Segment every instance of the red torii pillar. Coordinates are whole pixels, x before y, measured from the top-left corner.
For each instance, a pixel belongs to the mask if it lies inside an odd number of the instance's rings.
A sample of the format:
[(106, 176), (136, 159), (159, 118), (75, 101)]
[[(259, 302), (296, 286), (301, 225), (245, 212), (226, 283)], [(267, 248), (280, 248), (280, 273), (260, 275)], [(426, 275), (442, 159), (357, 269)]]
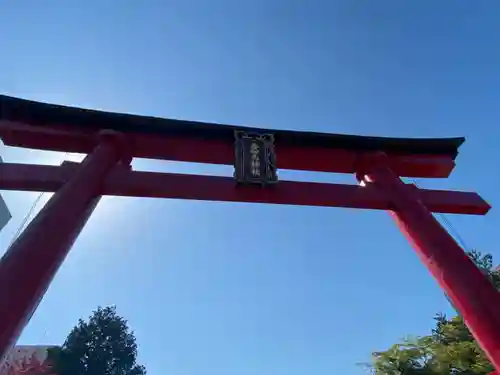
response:
[(427, 267), (451, 301), (461, 314), (465, 322), (478, 342), (492, 362), (496, 369), (500, 369), (500, 295), (491, 282), (479, 269), (450, 235), (419, 200), (415, 197), (414, 192), (407, 187), (387, 166), (387, 157), (382, 154), (376, 154), (371, 160), (367, 160), (358, 175), (358, 179), (366, 184), (372, 184), (391, 196), (395, 209), (390, 212), (402, 232), (413, 246), (421, 260)]
[[(196, 136), (163, 135), (158, 138), (142, 131), (150, 119), (103, 113), (95, 111), (85, 114), (85, 110), (49, 106), (0, 96), (5, 102), (2, 108), (7, 119), (19, 121), (0, 124), (1, 134), (5, 143), (12, 146), (29, 147), (49, 150), (88, 153), (83, 163), (75, 168), (31, 166), (35, 177), (16, 175), (3, 186), (33, 189), (43, 186), (42, 191), (56, 191), (52, 198), (0, 260), (0, 358), (4, 356), (30, 318), (100, 197), (107, 193), (125, 196), (135, 196), (257, 202), (362, 208), (389, 209), (402, 231), (413, 245), (419, 256), (462, 315), (469, 328), (496, 368), (500, 370), (500, 304), (498, 292), (433, 216), (424, 200), (442, 207), (458, 197), (451, 212), (459, 213), (467, 207), (470, 213), (486, 213), (490, 207), (475, 194), (444, 191), (446, 197), (435, 191), (424, 191), (405, 184), (398, 177), (410, 162), (414, 172), (421, 177), (427, 161), (432, 164), (433, 153), (414, 158), (396, 154), (389, 157), (382, 153), (370, 154), (364, 148), (358, 152), (348, 152), (341, 148), (331, 153), (321, 146), (304, 149), (297, 141), (297, 133), (279, 135), (292, 141), (288, 144), (277, 144), (278, 155), (285, 155), (281, 168), (347, 173), (357, 173), (358, 180), (367, 185), (366, 192), (356, 186), (340, 185), (317, 189), (322, 184), (283, 182), (267, 189), (234, 188), (233, 181), (216, 177), (186, 176), (124, 171), (123, 165), (129, 165), (132, 156), (205, 163), (230, 164), (234, 157), (233, 142), (227, 137), (235, 128), (202, 124)], [(98, 122), (100, 129), (106, 128), (108, 120), (116, 126), (117, 118), (126, 122), (125, 135), (104, 133), (97, 148), (92, 137), (97, 127), (85, 128), (84, 123)], [(438, 175), (430, 176), (424, 173), (423, 177), (446, 177), (454, 166), (453, 159), (441, 158), (433, 168)], [(312, 186), (316, 192), (337, 192), (340, 196), (328, 202), (328, 197), (311, 197)], [(209, 142), (203, 137), (207, 131), (227, 134)], [(165, 119), (174, 129), (184, 129), (192, 125)], [(74, 117), (79, 125), (60, 125)], [(407, 145), (407, 140), (399, 143), (399, 151)], [(153, 131), (158, 123), (156, 119), (148, 130)], [(193, 185), (193, 181), (202, 182), (203, 187)], [(23, 117), (34, 122), (38, 125), (33, 127)], [(355, 169), (351, 164), (362, 158)], [(172, 186), (164, 187), (163, 181), (169, 181)], [(4, 165), (0, 170), (8, 171), (10, 167)], [(203, 182), (212, 187), (208, 193), (206, 187)], [(129, 139), (134, 144), (128, 149)], [(329, 163), (337, 166), (333, 171)], [(372, 142), (369, 149), (376, 148)], [(60, 126), (51, 126), (53, 121)]]
[(15, 342), (30, 319), (58, 270), (101, 197), (102, 185), (108, 172), (116, 165), (120, 163), (128, 165), (131, 160), (122, 135), (102, 132), (99, 145), (85, 158), (76, 174), (61, 189), (57, 191), (0, 260), (0, 362)]
[[(0, 354), (4, 355), (19, 335), (31, 316), (88, 218), (101, 194), (102, 185), (108, 172), (116, 165), (124, 161), (129, 164), (130, 158), (124, 150), (118, 136), (108, 134), (94, 151), (86, 157), (76, 175), (56, 193), (0, 261)], [(390, 196), (395, 208), (391, 213), (402, 231), (413, 245), (422, 260), (461, 313), (472, 332), (496, 367), (500, 369), (500, 317), (496, 312), (500, 311), (498, 293), (493, 286), (421, 202), (414, 196), (415, 190), (403, 183), (387, 166), (385, 154), (378, 154), (366, 160), (357, 178), (367, 184), (371, 184)]]

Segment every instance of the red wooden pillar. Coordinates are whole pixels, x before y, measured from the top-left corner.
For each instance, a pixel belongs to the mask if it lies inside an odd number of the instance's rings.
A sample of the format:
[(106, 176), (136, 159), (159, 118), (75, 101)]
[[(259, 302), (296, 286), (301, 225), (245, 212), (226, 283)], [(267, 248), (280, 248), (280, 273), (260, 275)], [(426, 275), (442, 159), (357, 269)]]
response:
[(131, 157), (126, 157), (125, 142), (121, 135), (107, 132), (101, 134), (99, 145), (84, 160), (78, 170), (66, 184), (58, 191), (53, 196), (0, 260), (0, 361), (15, 342), (34, 312), (71, 247), (100, 199), (102, 183), (108, 172), (119, 162), (130, 163)]
[(391, 213), (401, 230), (412, 244), (421, 260), (427, 267), (463, 317), (466, 324), (497, 370), (500, 370), (500, 295), (488, 279), (470, 259), (463, 250), (420, 201), (415, 196), (414, 189), (410, 189), (388, 166), (386, 157), (382, 153), (374, 156), (372, 160), (366, 160), (358, 175), (358, 179), (383, 191), (390, 197), (394, 205), (394, 209)]

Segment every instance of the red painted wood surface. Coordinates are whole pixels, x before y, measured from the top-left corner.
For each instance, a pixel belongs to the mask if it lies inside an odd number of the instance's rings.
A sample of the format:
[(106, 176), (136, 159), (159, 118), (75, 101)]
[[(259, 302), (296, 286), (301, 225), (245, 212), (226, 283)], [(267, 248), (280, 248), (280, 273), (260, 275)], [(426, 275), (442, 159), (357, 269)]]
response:
[[(372, 188), (353, 185), (285, 181), (281, 181), (277, 184), (264, 188), (257, 186), (236, 186), (233, 178), (223, 177), (132, 171), (123, 167), (115, 167), (106, 177), (101, 193), (106, 195), (204, 200), (235, 202), (247, 202), (334, 207), (387, 210), (392, 208), (390, 196)], [(79, 163), (65, 163), (62, 167), (4, 163), (0, 165), (0, 189), (11, 190), (40, 191), (54, 192), (58, 189), (78, 171)], [(447, 191), (418, 189), (412, 185), (419, 197), (432, 212), (485, 215), (491, 207), (478, 194), (470, 192)]]
[[(420, 257), (465, 319), (471, 331), (496, 367), (500, 369), (500, 295), (432, 215), (430, 211), (473, 214), (486, 214), (491, 207), (475, 193), (425, 190), (404, 184), (397, 176), (420, 177), (447, 177), (455, 165), (452, 157), (384, 155), (383, 163), (375, 160), (366, 172), (368, 154), (340, 149), (304, 148), (297, 146), (277, 147), (278, 168), (345, 173), (363, 172), (370, 178), (364, 179), (368, 186), (311, 183), (283, 181), (268, 188), (236, 186), (232, 178), (131, 171), (124, 167), (112, 167), (118, 161), (109, 150), (88, 156), (82, 165), (69, 163), (61, 167), (6, 164), (0, 165), (0, 189), (44, 191), (57, 191), (49, 202), (0, 261), (0, 358), (27, 321), (92, 210), (98, 197), (102, 194), (110, 195), (303, 205), (343, 207), (390, 210), (401, 229), (413, 245)], [(124, 137), (134, 156), (159, 159), (220, 164), (233, 164), (234, 150), (231, 142), (181, 137), (162, 138), (138, 134)], [(0, 125), (0, 136), (7, 145), (57, 151), (90, 153), (98, 141), (94, 133), (35, 127), (2, 121)], [(13, 286), (23, 285), (21, 295), (12, 296)]]
[[(172, 137), (166, 138), (147, 135), (127, 135), (134, 157), (190, 162), (232, 165), (234, 161), (234, 143), (230, 142), (181, 137)], [(96, 144), (96, 138), (94, 134), (86, 132), (66, 131), (61, 129), (39, 128), (23, 124), (0, 121), (0, 136), (6, 145), (36, 149), (65, 152), (86, 153), (90, 152)], [(300, 170), (341, 173), (355, 173), (358, 160), (362, 156), (359, 152), (339, 149), (319, 148), (306, 148), (287, 146), (282, 147), (276, 146), (278, 168)], [(441, 178), (448, 177), (456, 164), (451, 156), (421, 155), (410, 156), (406, 155), (390, 155), (391, 167), (398, 175), (408, 177), (426, 177)]]
[[(81, 230), (90, 216), (100, 197), (102, 182), (107, 174), (122, 158), (119, 145), (107, 139), (87, 156), (83, 162), (67, 181), (51, 198), (39, 213), (8, 249), (0, 260), (0, 360), (5, 356), (33, 314), (55, 275)], [(4, 180), (5, 175), (0, 173), (0, 181)]]
[(363, 175), (362, 179), (366, 184), (390, 195), (395, 208), (391, 213), (402, 232), (413, 246), (417, 254), (462, 316), (469, 329), (496, 368), (500, 370), (500, 295), (489, 279), (474, 263), (419, 199), (416, 190), (407, 189), (406, 185), (388, 168), (384, 164), (386, 159), (382, 156), (378, 156), (368, 168), (362, 171)]

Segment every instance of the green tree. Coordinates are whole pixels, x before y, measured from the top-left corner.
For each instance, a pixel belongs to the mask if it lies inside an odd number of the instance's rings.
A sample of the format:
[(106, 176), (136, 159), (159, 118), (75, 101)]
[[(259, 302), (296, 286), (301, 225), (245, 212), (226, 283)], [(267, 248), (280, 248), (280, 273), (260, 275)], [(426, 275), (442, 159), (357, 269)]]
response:
[(87, 322), (81, 319), (71, 332), (62, 346), (49, 352), (49, 358), (53, 365), (52, 371), (59, 375), (146, 375), (145, 367), (136, 364), (137, 352), (137, 346), (135, 336), (129, 329), (127, 321), (123, 318), (117, 315), (115, 307), (99, 307), (90, 317)]
[[(482, 350), (474, 339), (460, 316), (449, 318), (442, 314), (438, 314), (435, 318), (435, 326), (430, 335), (414, 338), (409, 338), (391, 347), (385, 351), (373, 353), (373, 359), (371, 367), (374, 374), (381, 375), (487, 375), (494, 370)], [(500, 290), (500, 273), (493, 268), (493, 260), (491, 254), (483, 255), (475, 250), (467, 253), (478, 267), (486, 273), (496, 287)]]

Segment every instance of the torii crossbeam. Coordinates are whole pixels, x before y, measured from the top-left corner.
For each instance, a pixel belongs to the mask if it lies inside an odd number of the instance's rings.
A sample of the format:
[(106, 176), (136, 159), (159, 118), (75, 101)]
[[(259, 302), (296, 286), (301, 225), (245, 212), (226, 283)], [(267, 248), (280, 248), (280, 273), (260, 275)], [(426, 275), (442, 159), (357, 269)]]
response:
[[(500, 368), (500, 297), (490, 282), (433, 216), (432, 212), (485, 215), (491, 207), (474, 192), (428, 190), (404, 183), (399, 177), (447, 178), (454, 168), (459, 146), (464, 142), (464, 138), (432, 139), (408, 139), (353, 136), (261, 129), (103, 112), (53, 105), (4, 96), (0, 96), (0, 138), (8, 146), (87, 154), (82, 163), (64, 163), (60, 166), (0, 164), (0, 190), (42, 191), (55, 193), (46, 205), (0, 260), (0, 359), (17, 338), (33, 313), (81, 230), (103, 195), (188, 199), (388, 210), (414, 247), (418, 255), (461, 314), (469, 328), (496, 368)], [(132, 171), (130, 164), (134, 157), (202, 163), (235, 165), (235, 178)], [(276, 170), (288, 169), (355, 174), (360, 185), (354, 185), (277, 181)]]

